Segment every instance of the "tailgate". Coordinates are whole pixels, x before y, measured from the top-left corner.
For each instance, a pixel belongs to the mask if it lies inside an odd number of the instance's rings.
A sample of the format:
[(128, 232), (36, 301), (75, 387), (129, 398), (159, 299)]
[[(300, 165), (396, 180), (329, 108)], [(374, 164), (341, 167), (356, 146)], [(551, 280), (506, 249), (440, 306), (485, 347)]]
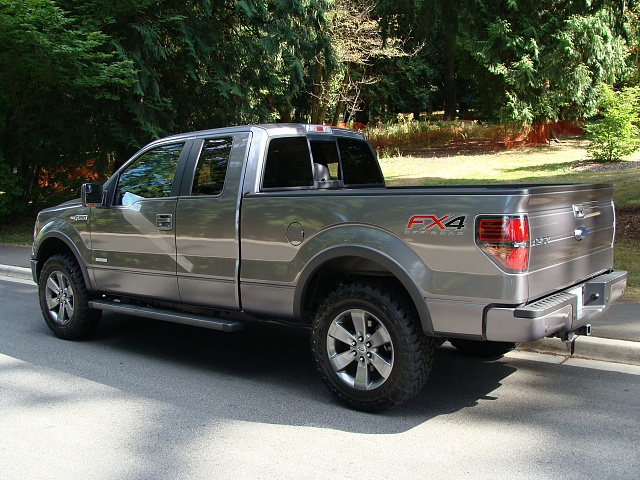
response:
[(615, 216), (612, 198), (613, 185), (561, 185), (530, 188), (531, 195), (528, 206), (530, 235), (529, 292), (530, 299), (534, 299), (574, 284), (613, 267), (613, 242), (615, 230)]

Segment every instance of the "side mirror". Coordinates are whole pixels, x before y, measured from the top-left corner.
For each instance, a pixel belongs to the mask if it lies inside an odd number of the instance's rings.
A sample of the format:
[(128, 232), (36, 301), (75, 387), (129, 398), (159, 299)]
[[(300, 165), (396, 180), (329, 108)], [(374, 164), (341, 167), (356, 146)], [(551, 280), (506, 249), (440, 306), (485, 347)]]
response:
[(103, 202), (102, 183), (93, 182), (91, 183), (86, 183), (81, 186), (81, 201), (83, 206), (101, 206)]

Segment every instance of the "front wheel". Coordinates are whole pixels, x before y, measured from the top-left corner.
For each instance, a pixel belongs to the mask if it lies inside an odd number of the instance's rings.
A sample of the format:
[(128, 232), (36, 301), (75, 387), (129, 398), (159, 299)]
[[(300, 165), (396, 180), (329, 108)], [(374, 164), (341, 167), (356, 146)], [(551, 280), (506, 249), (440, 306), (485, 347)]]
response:
[(318, 311), (313, 327), (312, 348), (316, 365), (330, 391), (341, 401), (352, 408), (365, 411), (381, 411), (405, 402), (417, 394), (425, 384), (433, 362), (434, 342), (421, 331), (420, 324), (415, 308), (404, 293), (393, 289), (389, 291), (378, 286), (364, 283), (356, 283), (342, 286), (329, 295)]
[(41, 309), (46, 323), (56, 336), (65, 339), (80, 339), (93, 333), (98, 326), (101, 316), (101, 311), (89, 308), (89, 295), (79, 265), (71, 255), (59, 254), (51, 257), (45, 263), (39, 277), (39, 297)]

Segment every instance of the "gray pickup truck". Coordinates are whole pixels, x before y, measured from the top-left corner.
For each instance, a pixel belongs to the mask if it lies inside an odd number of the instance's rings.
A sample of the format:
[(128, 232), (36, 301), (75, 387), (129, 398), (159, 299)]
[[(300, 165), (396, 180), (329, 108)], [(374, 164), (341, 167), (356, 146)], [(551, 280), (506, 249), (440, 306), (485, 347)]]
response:
[(246, 321), (281, 321), (311, 328), (311, 346), (316, 366), (331, 392), (350, 407), (370, 411), (383, 410), (411, 399), (427, 381), (436, 346), (446, 340), (463, 353), (489, 357), (503, 355), (517, 344), (553, 335), (568, 339), (576, 333), (589, 334), (589, 321), (601, 315), (626, 289), (627, 272), (612, 270), (615, 217), (611, 185), (596, 184), (387, 187), (373, 151), (362, 134), (343, 129), (311, 125), (255, 125), (188, 133), (157, 140), (138, 152), (104, 184), (88, 183), (82, 186), (82, 198), (40, 212), (36, 223), (31, 264), (45, 321), (58, 338), (77, 339), (95, 332), (103, 310), (232, 332), (242, 328)]

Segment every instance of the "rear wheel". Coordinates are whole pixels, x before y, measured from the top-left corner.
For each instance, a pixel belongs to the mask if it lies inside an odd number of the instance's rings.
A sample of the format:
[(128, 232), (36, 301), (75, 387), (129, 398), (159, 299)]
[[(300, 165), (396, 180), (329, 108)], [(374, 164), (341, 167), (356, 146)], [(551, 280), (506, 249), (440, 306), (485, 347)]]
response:
[(71, 255), (65, 254), (59, 254), (51, 257), (45, 262), (39, 278), (39, 297), (41, 309), (46, 323), (56, 336), (66, 339), (80, 339), (93, 333), (98, 326), (101, 316), (101, 311), (89, 308), (88, 302), (90, 298), (79, 265)]
[(512, 342), (472, 341), (474, 340), (458, 339), (450, 339), (450, 343), (460, 352), (466, 355), (482, 358), (499, 358), (511, 351), (516, 347), (516, 343)]
[(316, 365), (329, 390), (341, 401), (352, 408), (367, 411), (380, 411), (405, 402), (418, 393), (427, 380), (433, 360), (434, 342), (422, 332), (415, 308), (403, 293), (395, 290), (387, 291), (378, 286), (364, 283), (355, 283), (340, 287), (329, 295), (319, 310), (313, 327), (312, 348)]

